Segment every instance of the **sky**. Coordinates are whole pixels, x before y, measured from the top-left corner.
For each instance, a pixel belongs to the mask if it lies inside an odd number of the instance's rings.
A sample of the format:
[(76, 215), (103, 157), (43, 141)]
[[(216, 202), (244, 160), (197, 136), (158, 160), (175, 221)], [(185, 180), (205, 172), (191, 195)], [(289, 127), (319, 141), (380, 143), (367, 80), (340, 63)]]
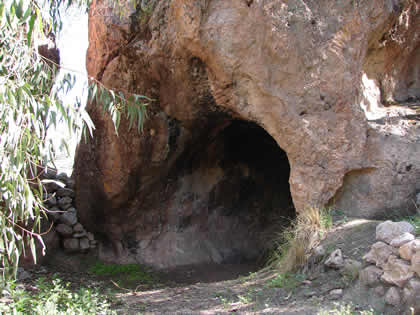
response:
[[(63, 15), (63, 28), (57, 38), (57, 44), (60, 51), (61, 67), (59, 75), (63, 75), (69, 71), (76, 75), (76, 84), (69, 94), (63, 95), (63, 102), (71, 104), (76, 103), (76, 97), (81, 98), (83, 104), (85, 104), (86, 94), (84, 91), (87, 87), (86, 56), (86, 52), (88, 45), (88, 16), (84, 9), (70, 8)], [(69, 137), (65, 126), (62, 124), (57, 127), (57, 130), (52, 129), (48, 131), (48, 135), (53, 141), (54, 145), (59, 152), (56, 165), (59, 171), (67, 172), (70, 176), (74, 158), (74, 153), (78, 139)], [(69, 145), (70, 153), (70, 157), (66, 158), (64, 152), (60, 147), (61, 141), (63, 134)]]

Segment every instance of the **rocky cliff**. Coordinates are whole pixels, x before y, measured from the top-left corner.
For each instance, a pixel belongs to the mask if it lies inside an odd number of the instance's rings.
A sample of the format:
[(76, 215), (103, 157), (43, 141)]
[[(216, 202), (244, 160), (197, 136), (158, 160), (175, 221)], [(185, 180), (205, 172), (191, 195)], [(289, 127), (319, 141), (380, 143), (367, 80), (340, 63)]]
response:
[(148, 106), (148, 116), (142, 135), (128, 128), (128, 122), (123, 121), (117, 138), (110, 118), (102, 115), (101, 104), (89, 103), (88, 109), (96, 126), (95, 137), (79, 145), (75, 168), (77, 201), (81, 223), (104, 239), (101, 255), (123, 261), (136, 261), (162, 267), (204, 262), (239, 262), (257, 257), (269, 247), (270, 235), (287, 222), (286, 218), (310, 206), (334, 205), (350, 216), (379, 217), (396, 212), (413, 211), (415, 194), (420, 190), (420, 135), (418, 110), (420, 105), (420, 0), (357, 0), (353, 1), (307, 0), (157, 0), (141, 1), (134, 12), (128, 3), (121, 15), (104, 0), (94, 0), (90, 8), (87, 65), (89, 74), (110, 88), (146, 95), (155, 100)]

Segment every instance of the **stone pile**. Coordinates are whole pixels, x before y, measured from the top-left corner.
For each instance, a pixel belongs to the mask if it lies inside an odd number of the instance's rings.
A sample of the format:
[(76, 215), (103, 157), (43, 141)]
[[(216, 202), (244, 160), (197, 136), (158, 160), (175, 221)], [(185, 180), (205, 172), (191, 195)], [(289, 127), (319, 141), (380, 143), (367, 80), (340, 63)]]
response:
[(65, 250), (71, 252), (86, 252), (90, 249), (96, 248), (97, 244), (93, 234), (87, 231), (78, 220), (77, 210), (74, 206), (74, 198), (75, 194), (74, 189), (74, 180), (70, 178), (64, 173), (57, 174), (53, 170), (45, 176), (52, 181), (46, 183), (47, 196), (45, 202), (50, 220), (54, 222), (56, 230), (60, 238), (60, 243)]
[(365, 285), (372, 288), (376, 294), (383, 296), (386, 303), (398, 307), (403, 305), (409, 307), (417, 307), (420, 300), (420, 238), (415, 238), (415, 228), (410, 224), (406, 222), (397, 222), (387, 221), (378, 225), (376, 229), (376, 238), (377, 242), (372, 245), (370, 251), (362, 258), (370, 265), (361, 270), (359, 277), (361, 282)]

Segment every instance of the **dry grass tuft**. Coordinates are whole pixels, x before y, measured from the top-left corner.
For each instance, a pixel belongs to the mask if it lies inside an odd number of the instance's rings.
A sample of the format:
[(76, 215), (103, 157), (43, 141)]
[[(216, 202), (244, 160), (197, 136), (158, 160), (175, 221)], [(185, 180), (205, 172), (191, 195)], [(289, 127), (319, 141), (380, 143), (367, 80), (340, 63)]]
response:
[(332, 225), (332, 218), (328, 210), (315, 207), (308, 207), (305, 211), (299, 213), (295, 221), (279, 235), (277, 242), (277, 248), (269, 260), (269, 264), (277, 269), (281, 272), (293, 272), (305, 264), (309, 255), (311, 250), (318, 245), (323, 236)]

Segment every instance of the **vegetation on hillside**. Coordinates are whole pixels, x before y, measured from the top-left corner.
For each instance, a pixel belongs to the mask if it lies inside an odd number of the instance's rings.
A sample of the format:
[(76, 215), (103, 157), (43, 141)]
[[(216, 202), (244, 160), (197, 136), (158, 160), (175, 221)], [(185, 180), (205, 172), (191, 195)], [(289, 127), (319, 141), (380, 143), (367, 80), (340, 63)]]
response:
[[(36, 241), (44, 253), (46, 249), (41, 236), (47, 231), (41, 231), (41, 220), (46, 217), (46, 210), (43, 206), (45, 195), (44, 184), (48, 181), (42, 178), (47, 165), (54, 161), (54, 152), (52, 143), (46, 140), (47, 131), (52, 126), (62, 123), (66, 125), (71, 135), (76, 136), (81, 133), (93, 135), (94, 126), (88, 115), (80, 103), (70, 104), (63, 103), (59, 96), (69, 91), (74, 83), (74, 77), (70, 74), (65, 76), (57, 82), (56, 77), (59, 67), (55, 62), (39, 52), (38, 46), (48, 37), (53, 37), (62, 27), (60, 9), (75, 3), (86, 7), (88, 0), (5, 0), (0, 3), (0, 173), (0, 268), (2, 280), (15, 278), (20, 257), (30, 251), (36, 262)], [(127, 118), (131, 127), (135, 123), (140, 131), (146, 114), (144, 101), (151, 101), (144, 96), (124, 93), (107, 89), (92, 78), (89, 90), (89, 100), (101, 105), (105, 113), (110, 115), (117, 131), (122, 115)]]

